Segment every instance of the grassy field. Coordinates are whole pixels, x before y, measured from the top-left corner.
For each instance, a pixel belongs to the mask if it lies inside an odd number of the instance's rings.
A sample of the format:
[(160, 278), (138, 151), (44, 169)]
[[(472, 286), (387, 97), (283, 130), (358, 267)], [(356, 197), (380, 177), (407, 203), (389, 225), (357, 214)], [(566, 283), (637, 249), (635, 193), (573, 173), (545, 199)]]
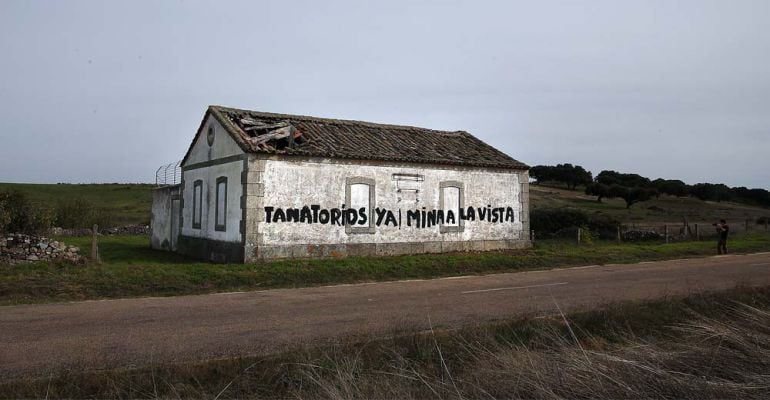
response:
[[(693, 198), (679, 198), (667, 196), (634, 205), (627, 210), (622, 199), (606, 199), (601, 203), (597, 202), (594, 197), (585, 195), (581, 192), (546, 186), (530, 185), (531, 208), (535, 209), (542, 208), (561, 208), (566, 207), (580, 209), (586, 212), (606, 214), (628, 224), (655, 224), (660, 223), (679, 224), (685, 218), (692, 223), (710, 224), (721, 218), (727, 219), (738, 231), (747, 218), (753, 222), (762, 216), (770, 216), (770, 210), (737, 203), (724, 202), (720, 203), (706, 202)], [(30, 184), (0, 183), (0, 191), (17, 190), (25, 193), (38, 203), (48, 207), (54, 207), (59, 199), (72, 198), (82, 198), (110, 212), (116, 225), (141, 224), (149, 224), (152, 184)]]
[(556, 208), (574, 208), (590, 213), (597, 213), (610, 216), (626, 224), (637, 224), (642, 226), (656, 224), (681, 224), (685, 218), (690, 223), (699, 223), (706, 226), (722, 218), (726, 219), (734, 230), (742, 230), (744, 222), (748, 219), (753, 225), (759, 217), (770, 216), (770, 209), (729, 202), (716, 202), (702, 201), (695, 198), (666, 196), (635, 204), (628, 210), (623, 199), (604, 199), (601, 203), (596, 201), (596, 197), (583, 194), (582, 192), (547, 186), (530, 185), (531, 209)]
[(302, 347), (276, 355), (173, 365), (156, 365), (139, 369), (89, 372), (70, 371), (42, 379), (28, 379), (0, 383), (0, 398), (385, 398), (413, 399), (420, 398), (458, 399), (465, 398), (590, 398), (603, 399), (626, 398), (725, 398), (764, 399), (770, 397), (770, 288), (738, 288), (730, 291), (648, 302), (616, 304), (603, 309), (544, 318), (528, 318), (449, 331), (434, 331), (420, 334), (396, 332), (389, 338), (342, 339), (339, 343), (322, 347)]
[[(590, 246), (575, 246), (573, 242), (538, 241), (536, 249), (529, 251), (355, 258), (324, 260), (304, 260), (275, 262), (259, 265), (214, 265), (186, 259), (178, 255), (148, 249), (148, 238), (127, 236), (107, 237), (101, 239), (101, 252), (105, 261), (104, 265), (77, 266), (62, 264), (47, 264), (0, 265), (0, 304), (8, 304), (142, 296), (193, 294), (210, 292), (418, 278), (425, 278), (604, 263), (622, 263), (708, 255), (713, 254), (712, 242), (686, 242), (663, 245), (659, 243), (639, 244), (622, 244), (598, 242)], [(667, 197), (638, 204), (627, 210), (621, 200), (606, 200), (601, 204), (577, 191), (531, 185), (532, 208), (573, 207), (591, 212), (608, 214), (622, 221), (637, 221), (647, 223), (678, 221), (684, 216), (691, 221), (710, 221), (720, 217), (737, 220), (767, 215), (770, 210), (729, 203), (707, 203), (696, 199)], [(81, 198), (109, 209), (121, 224), (148, 223), (152, 185), (121, 184), (69, 185), (0, 184), (0, 191), (12, 189), (27, 193), (34, 201), (51, 206), (60, 198)], [(761, 226), (751, 235), (740, 235), (730, 242), (732, 250), (737, 252), (770, 251), (770, 238)], [(82, 248), (82, 254), (90, 254), (90, 238), (60, 238)], [(740, 231), (740, 227), (733, 224), (734, 231)]]
[(149, 224), (152, 199), (151, 191), (154, 185), (146, 184), (36, 184), (0, 183), (0, 192), (9, 191), (19, 191), (25, 194), (34, 202), (46, 208), (54, 209), (59, 201), (65, 199), (82, 199), (103, 209), (108, 211), (115, 226), (139, 224)]
[[(572, 242), (552, 240), (539, 241), (533, 250), (502, 252), (436, 254), (388, 257), (353, 257), (341, 259), (292, 260), (248, 265), (234, 264), (228, 265), (204, 263), (186, 259), (176, 254), (153, 250), (148, 247), (148, 238), (141, 236), (106, 236), (101, 238), (100, 251), (105, 262), (101, 265), (78, 266), (64, 263), (0, 265), (0, 305), (92, 299), (146, 296), (168, 296), (226, 291), (308, 286), (328, 284), (438, 277), (516, 271), (580, 265), (636, 262), (712, 255), (715, 251), (713, 242), (709, 241), (664, 244), (656, 243), (639, 244), (603, 242), (579, 246)], [(770, 251), (770, 234), (759, 234), (736, 236), (730, 243), (731, 251), (738, 253), (745, 252)], [(84, 255), (90, 253), (90, 238), (64, 238), (69, 243), (80, 246)]]

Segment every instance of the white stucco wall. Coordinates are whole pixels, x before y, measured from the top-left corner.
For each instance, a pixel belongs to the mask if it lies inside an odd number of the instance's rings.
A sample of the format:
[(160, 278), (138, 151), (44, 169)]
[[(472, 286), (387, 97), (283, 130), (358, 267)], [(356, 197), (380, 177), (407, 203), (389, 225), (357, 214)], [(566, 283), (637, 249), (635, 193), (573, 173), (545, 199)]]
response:
[(152, 193), (153, 200), (151, 210), (151, 227), (150, 244), (153, 249), (172, 250), (173, 240), (171, 235), (179, 231), (171, 226), (174, 221), (178, 222), (178, 217), (173, 217), (172, 199), (176, 198), (179, 194), (179, 185), (159, 188), (154, 189)]
[[(359, 163), (325, 159), (311, 160), (272, 160), (265, 160), (261, 178), (264, 188), (263, 206), (287, 208), (299, 208), (315, 204), (325, 209), (340, 208), (345, 202), (346, 178), (356, 177), (373, 179), (375, 183), (375, 206), (396, 212), (401, 211), (401, 225), (397, 227), (382, 225), (375, 227), (374, 233), (347, 233), (344, 226), (287, 222), (265, 222), (263, 210), (258, 210), (262, 215), (257, 223), (261, 245), (369, 243), (488, 240), (514, 240), (523, 238), (521, 186), (518, 171), (494, 170), (475, 168), (404, 165), (363, 165)], [(457, 181), (464, 185), (464, 207), (513, 207), (515, 222), (465, 221), (463, 231), (442, 233), (438, 225), (424, 228), (409, 227), (406, 223), (406, 210), (440, 209), (440, 182)], [(393, 174), (419, 174), (425, 179), (420, 182), (394, 180)], [(399, 193), (399, 184), (402, 189), (416, 189), (420, 191), (403, 190)]]
[[(244, 160), (236, 156), (243, 156), (243, 152), (219, 123), (212, 116), (204, 124), (200, 135), (196, 140), (187, 159), (182, 167), (182, 173), (184, 185), (183, 190), (182, 235), (231, 242), (240, 242), (242, 237), (240, 231), (240, 222), (242, 218), (242, 212), (240, 200), (242, 194), (241, 173), (244, 168)], [(215, 226), (216, 204), (216, 180), (221, 177), (227, 177), (227, 193), (226, 226), (225, 231), (217, 231)], [(202, 180), (202, 212), (200, 228), (193, 228), (193, 200), (194, 183), (198, 180)], [(209, 126), (214, 127), (215, 140), (210, 147), (206, 137)]]
[[(240, 176), (243, 169), (243, 160), (239, 160), (231, 162), (182, 172), (185, 184), (183, 195), (184, 202), (182, 235), (223, 241), (236, 242), (241, 241), (240, 226), (242, 215), (242, 210), (240, 206), (240, 199), (242, 188)], [(227, 186), (226, 231), (216, 231), (215, 226), (216, 200), (216, 180), (220, 177), (227, 177)], [(202, 211), (200, 229), (193, 227), (193, 197), (194, 183), (197, 179), (202, 181)]]
[[(214, 117), (209, 116), (203, 125), (198, 137), (196, 137), (190, 153), (185, 161), (185, 165), (190, 165), (235, 155), (243, 154), (242, 150), (234, 140), (229, 135)], [(209, 146), (207, 140), (208, 127), (214, 127), (215, 139), (212, 146)]]

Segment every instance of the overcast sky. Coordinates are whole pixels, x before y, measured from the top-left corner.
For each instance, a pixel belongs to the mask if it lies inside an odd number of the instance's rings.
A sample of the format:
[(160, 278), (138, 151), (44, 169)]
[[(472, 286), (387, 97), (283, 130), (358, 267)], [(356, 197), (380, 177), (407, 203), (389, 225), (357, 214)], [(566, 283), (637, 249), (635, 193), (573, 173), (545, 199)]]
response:
[(153, 182), (156, 167), (182, 158), (209, 103), (271, 112), (290, 113), (468, 131), (529, 165), (573, 162), (596, 173), (605, 169), (699, 182), (770, 188), (770, 1), (532, 1), (528, 2), (296, 1), (22, 1), (0, 0), (0, 182)]

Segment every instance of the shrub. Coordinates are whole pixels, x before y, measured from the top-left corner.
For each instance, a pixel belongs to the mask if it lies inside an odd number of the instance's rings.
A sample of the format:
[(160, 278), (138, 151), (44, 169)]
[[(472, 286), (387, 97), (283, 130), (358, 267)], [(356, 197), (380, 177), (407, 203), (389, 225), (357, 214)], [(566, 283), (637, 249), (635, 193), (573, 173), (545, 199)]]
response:
[(56, 206), (55, 213), (55, 225), (64, 228), (87, 228), (91, 218), (93, 207), (87, 200), (80, 198), (67, 198), (59, 201)]
[(598, 238), (605, 239), (616, 239), (617, 235), (617, 229), (619, 225), (622, 225), (620, 221), (608, 215), (599, 214), (595, 214), (590, 217), (588, 226), (596, 235)]
[(599, 214), (589, 215), (582, 211), (574, 209), (535, 209), (531, 211), (530, 219), (531, 227), (538, 235), (542, 235), (546, 237), (573, 237), (578, 227), (590, 231), (593, 237), (610, 239), (615, 238), (619, 221), (609, 216)]
[(568, 228), (583, 226), (588, 224), (589, 220), (588, 215), (584, 212), (573, 209), (536, 209), (531, 212), (530, 218), (531, 228), (539, 235), (543, 235), (552, 236)]
[[(4, 232), (7, 225), (10, 223), (11, 219), (11, 215), (10, 210), (9, 210), (5, 207), (1, 197), (0, 198), (0, 232)], [(0, 194), (0, 196), (2, 196), (2, 194)]]
[(90, 228), (95, 224), (101, 228), (114, 227), (115, 225), (115, 220), (114, 213), (110, 209), (106, 208), (94, 208), (92, 212), (91, 217), (89, 223), (86, 227)]
[(50, 210), (35, 205), (27, 196), (20, 192), (16, 191), (0, 193), (0, 231), (9, 232), (33, 234), (44, 232), (51, 227), (52, 217)]
[(95, 207), (90, 201), (80, 198), (72, 198), (70, 199), (62, 200), (57, 203), (55, 224), (59, 227), (71, 229), (74, 228), (91, 228), (95, 223), (101, 227), (108, 227), (113, 225), (113, 216), (109, 209)]

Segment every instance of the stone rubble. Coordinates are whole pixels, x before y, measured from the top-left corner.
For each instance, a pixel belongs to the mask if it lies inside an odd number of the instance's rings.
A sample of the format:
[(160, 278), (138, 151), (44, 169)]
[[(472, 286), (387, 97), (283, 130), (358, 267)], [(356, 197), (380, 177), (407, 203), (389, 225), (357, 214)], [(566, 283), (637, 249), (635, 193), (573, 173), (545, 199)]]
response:
[(127, 225), (123, 226), (114, 227), (110, 228), (100, 229), (100, 234), (105, 235), (150, 235), (150, 225)]
[[(149, 225), (127, 225), (125, 226), (113, 227), (100, 229), (99, 232), (102, 235), (150, 235), (150, 229)], [(50, 236), (90, 236), (92, 233), (90, 228), (72, 228), (74, 229), (55, 227), (50, 230)]]
[(62, 242), (43, 237), (21, 234), (4, 234), (0, 239), (0, 263), (13, 263), (29, 261), (56, 261), (61, 260), (79, 263), (85, 260), (79, 253), (80, 249)]

